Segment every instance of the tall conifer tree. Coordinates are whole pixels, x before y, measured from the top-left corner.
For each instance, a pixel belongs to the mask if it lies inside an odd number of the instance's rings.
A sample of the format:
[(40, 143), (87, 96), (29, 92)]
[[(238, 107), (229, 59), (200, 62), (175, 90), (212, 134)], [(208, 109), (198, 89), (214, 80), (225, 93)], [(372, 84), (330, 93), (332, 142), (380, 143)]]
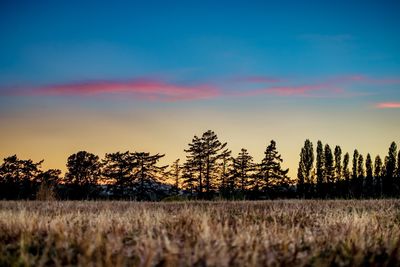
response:
[(350, 193), (350, 171), (349, 169), (350, 157), (349, 153), (346, 153), (344, 156), (343, 163), (343, 167), (344, 185), (344, 193), (345, 197), (349, 197)]
[(300, 158), (297, 178), (298, 176), (298, 192), (301, 198), (302, 197), (310, 197), (312, 192), (311, 188), (313, 187), (311, 176), (314, 160), (314, 156), (313, 145), (312, 143), (308, 138), (305, 142), (300, 154)]
[(377, 155), (375, 159), (374, 166), (374, 195), (378, 197), (381, 197), (382, 195), (382, 181), (383, 165), (382, 161), (379, 155)]
[(317, 144), (317, 148), (316, 167), (317, 187), (317, 193), (319, 197), (323, 197), (323, 191), (324, 173), (324, 167), (325, 163), (324, 158), (324, 152), (323, 145), (321, 141), (318, 141)]
[(253, 162), (253, 157), (248, 153), (246, 149), (242, 148), (240, 152), (236, 158), (233, 158), (233, 163), (232, 176), (230, 182), (230, 186), (233, 190), (238, 188), (243, 195), (244, 195), (249, 186), (254, 175), (255, 168), (255, 164)]
[(389, 149), (388, 153), (387, 160), (385, 163), (385, 175), (383, 178), (383, 189), (384, 193), (388, 196), (393, 196), (395, 186), (394, 179), (396, 167), (397, 147), (396, 143), (392, 142)]
[(325, 194), (328, 194), (329, 197), (332, 197), (333, 193), (332, 191), (334, 183), (335, 177), (335, 172), (333, 155), (330, 146), (326, 143), (324, 152), (325, 166), (324, 165), (325, 173), (324, 171), (325, 176), (324, 180), (325, 184)]
[(283, 161), (281, 156), (278, 152), (276, 148), (276, 142), (273, 140), (271, 140), (270, 145), (268, 145), (264, 153), (264, 157), (259, 167), (261, 175), (261, 179), (264, 185), (264, 191), (267, 191), (268, 187), (273, 186), (280, 190), (284, 190), (289, 184), (289, 179), (287, 175), (289, 169), (282, 169), (281, 164)]
[(372, 197), (373, 195), (373, 165), (371, 156), (368, 152), (366, 160), (366, 174), (364, 190), (364, 197)]

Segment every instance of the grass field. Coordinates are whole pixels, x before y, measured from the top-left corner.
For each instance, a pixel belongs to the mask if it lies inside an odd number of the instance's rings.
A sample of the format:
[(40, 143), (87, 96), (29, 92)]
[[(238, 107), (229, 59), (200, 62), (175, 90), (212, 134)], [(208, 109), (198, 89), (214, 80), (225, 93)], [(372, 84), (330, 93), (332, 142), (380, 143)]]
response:
[(363, 266), (367, 265), (386, 266), (400, 266), (400, 200), (330, 201), (311, 201), (289, 200), (287, 201), (152, 203), (120, 202), (0, 202), (0, 266), (205, 266)]

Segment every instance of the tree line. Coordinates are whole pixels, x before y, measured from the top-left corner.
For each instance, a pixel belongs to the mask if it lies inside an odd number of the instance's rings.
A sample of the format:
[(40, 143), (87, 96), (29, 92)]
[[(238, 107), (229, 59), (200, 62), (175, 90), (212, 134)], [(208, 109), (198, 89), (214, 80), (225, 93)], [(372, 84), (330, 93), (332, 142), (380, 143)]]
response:
[(373, 159), (369, 153), (364, 157), (356, 148), (351, 157), (349, 153), (343, 154), (342, 150), (340, 146), (335, 146), (333, 153), (329, 144), (323, 145), (321, 141), (317, 141), (316, 156), (314, 158), (314, 151), (312, 141), (306, 140), (300, 154), (300, 158), (297, 177), (297, 191), (299, 197), (308, 198), (367, 198), (396, 197), (400, 197), (400, 150), (397, 154), (397, 146), (395, 142), (392, 142), (389, 148), (388, 153), (384, 160), (378, 155)]
[(383, 161), (378, 155), (373, 161), (369, 153), (365, 158), (355, 149), (351, 159), (349, 153), (343, 154), (340, 146), (336, 146), (333, 151), (329, 145), (318, 141), (315, 152), (311, 140), (306, 140), (300, 154), (297, 178), (292, 180), (288, 176), (289, 169), (282, 168), (283, 160), (277, 149), (277, 144), (273, 139), (265, 149), (263, 159), (257, 163), (246, 149), (242, 148), (237, 155), (233, 155), (226, 142), (221, 142), (213, 131), (209, 130), (199, 136), (195, 135), (185, 150), (186, 158), (184, 162), (178, 159), (168, 166), (163, 166), (158, 162), (166, 155), (143, 152), (123, 152), (107, 153), (101, 160), (97, 155), (84, 151), (80, 151), (68, 157), (66, 166), (67, 170), (63, 177), (58, 169), (41, 170), (42, 161), (22, 160), (15, 155), (5, 158), (0, 166), (0, 199), (111, 199), (160, 200), (166, 198), (211, 199), (253, 199), (296, 198), (365, 198), (396, 197), (400, 196), (400, 152), (394, 142), (390, 145), (388, 154)]

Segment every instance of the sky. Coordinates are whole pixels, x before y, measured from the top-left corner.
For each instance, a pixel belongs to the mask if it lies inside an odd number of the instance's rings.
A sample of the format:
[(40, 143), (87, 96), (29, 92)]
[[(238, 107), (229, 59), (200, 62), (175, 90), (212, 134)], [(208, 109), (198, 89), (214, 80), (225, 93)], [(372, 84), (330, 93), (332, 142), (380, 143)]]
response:
[(317, 139), (332, 146), (339, 145), (349, 154), (356, 148), (363, 154), (385, 156), (391, 141), (400, 142), (400, 1), (206, 1), (16, 1), (0, 0), (0, 158), (16, 154), (21, 158), (44, 159), (44, 168), (58, 168), (64, 171), (67, 157), (82, 149), (103, 157), (106, 152), (127, 151), (143, 151), (166, 154), (162, 164), (168, 164), (177, 158), (185, 159), (184, 150), (195, 135), (200, 135), (208, 129), (215, 131), (221, 141), (227, 142), (235, 157), (243, 146), (258, 162), (270, 140), (274, 139), (291, 176), (295, 177), (301, 148), (308, 137), (316, 145)]

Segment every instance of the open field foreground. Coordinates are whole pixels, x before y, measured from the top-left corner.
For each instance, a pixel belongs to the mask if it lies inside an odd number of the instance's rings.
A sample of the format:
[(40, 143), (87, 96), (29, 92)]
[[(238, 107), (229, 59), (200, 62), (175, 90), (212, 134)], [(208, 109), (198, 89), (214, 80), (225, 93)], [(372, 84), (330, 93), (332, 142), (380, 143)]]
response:
[(0, 202), (0, 266), (169, 266), (345, 266), (400, 266), (400, 200), (334, 201), (311, 201), (289, 200), (288, 201), (232, 202), (141, 203), (127, 202)]

